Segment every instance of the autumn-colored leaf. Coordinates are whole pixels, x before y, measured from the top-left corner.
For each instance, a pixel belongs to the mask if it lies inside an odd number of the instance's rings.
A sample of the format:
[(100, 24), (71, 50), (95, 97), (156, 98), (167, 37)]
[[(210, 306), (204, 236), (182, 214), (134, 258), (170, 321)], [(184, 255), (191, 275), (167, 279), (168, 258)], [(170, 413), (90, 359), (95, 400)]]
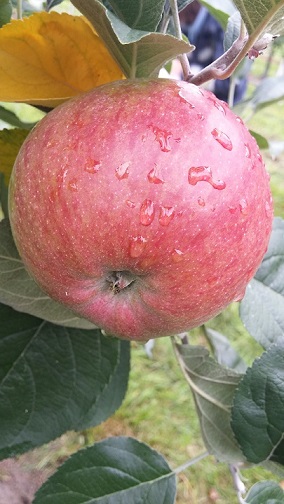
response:
[(19, 129), (12, 129), (10, 130), (0, 130), (0, 173), (4, 174), (5, 184), (8, 185), (9, 180), (16, 157), (21, 146), (30, 131)]
[(36, 105), (43, 105), (53, 107), (73, 96), (105, 83), (123, 78), (123, 74), (99, 37), (85, 18), (80, 16), (73, 16), (66, 13), (60, 14), (56, 12), (41, 12), (20, 20), (14, 20), (0, 28), (0, 101), (19, 102), (24, 102)]

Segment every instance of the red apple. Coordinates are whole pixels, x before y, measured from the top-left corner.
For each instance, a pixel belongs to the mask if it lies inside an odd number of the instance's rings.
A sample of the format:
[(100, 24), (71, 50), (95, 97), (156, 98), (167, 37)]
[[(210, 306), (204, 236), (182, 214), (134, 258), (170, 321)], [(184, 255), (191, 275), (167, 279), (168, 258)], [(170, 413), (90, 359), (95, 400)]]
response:
[(243, 296), (246, 286), (256, 271), (267, 248), (272, 222), (272, 207), (268, 176), (256, 143), (241, 120), (222, 102), (211, 93), (190, 84), (163, 79), (113, 82), (72, 99), (48, 114), (33, 130), (21, 148), (14, 167), (10, 188), (10, 216), (13, 234), (21, 256), (28, 270), (45, 292), (80, 315), (111, 334), (122, 338), (142, 340), (177, 333), (200, 325)]

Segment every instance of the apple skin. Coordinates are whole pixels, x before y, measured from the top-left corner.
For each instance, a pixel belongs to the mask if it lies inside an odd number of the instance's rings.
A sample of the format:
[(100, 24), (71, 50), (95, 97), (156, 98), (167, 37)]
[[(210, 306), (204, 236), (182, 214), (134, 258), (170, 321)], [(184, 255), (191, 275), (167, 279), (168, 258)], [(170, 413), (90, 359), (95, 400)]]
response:
[(141, 340), (179, 333), (202, 324), (223, 310), (229, 303), (241, 299), (249, 282), (260, 264), (268, 245), (273, 215), (269, 179), (255, 140), (238, 117), (211, 93), (190, 84), (166, 79), (115, 81), (76, 97), (50, 112), (31, 132), (24, 143), (15, 162), (10, 185), (9, 208), (13, 236), (26, 268), (46, 293), (108, 333), (120, 338)]

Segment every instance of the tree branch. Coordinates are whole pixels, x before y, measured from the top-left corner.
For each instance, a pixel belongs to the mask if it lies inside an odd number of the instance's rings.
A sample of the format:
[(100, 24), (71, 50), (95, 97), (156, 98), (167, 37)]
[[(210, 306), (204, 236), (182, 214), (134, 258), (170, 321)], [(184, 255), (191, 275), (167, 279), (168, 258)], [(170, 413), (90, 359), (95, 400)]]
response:
[[(176, 34), (176, 37), (180, 40), (182, 40), (182, 34), (179, 17), (177, 2), (177, 0), (170, 0), (170, 4), (172, 16)], [(193, 76), (190, 69), (189, 61), (185, 52), (179, 56), (179, 60), (181, 64), (184, 78), (185, 81), (189, 81)]]

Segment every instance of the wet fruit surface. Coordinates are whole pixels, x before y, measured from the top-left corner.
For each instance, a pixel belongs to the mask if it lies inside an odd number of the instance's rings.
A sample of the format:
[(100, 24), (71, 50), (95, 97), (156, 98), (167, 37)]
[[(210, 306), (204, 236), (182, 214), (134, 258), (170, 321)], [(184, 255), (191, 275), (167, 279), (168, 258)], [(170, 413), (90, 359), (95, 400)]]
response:
[(173, 334), (197, 326), (217, 314), (231, 302), (243, 296), (247, 284), (257, 269), (266, 250), (271, 229), (272, 207), (268, 177), (256, 143), (241, 120), (212, 94), (187, 83), (160, 79), (116, 82), (96, 89), (67, 102), (50, 113), (30, 134), (23, 146), (16, 161), (10, 187), (10, 219), (15, 240), (26, 267), (45, 291), (51, 296), (111, 334), (124, 338), (146, 340), (151, 337)]

